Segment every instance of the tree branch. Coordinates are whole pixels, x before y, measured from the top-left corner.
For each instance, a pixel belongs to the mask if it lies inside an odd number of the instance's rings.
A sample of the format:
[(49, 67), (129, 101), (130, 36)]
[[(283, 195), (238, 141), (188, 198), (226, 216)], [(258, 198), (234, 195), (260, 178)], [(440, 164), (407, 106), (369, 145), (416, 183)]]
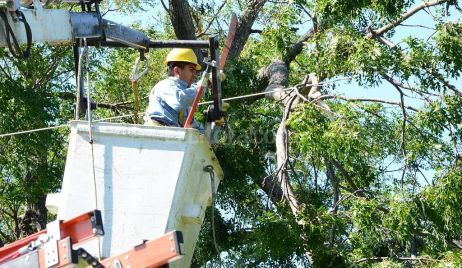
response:
[(222, 5), (218, 8), (217, 12), (213, 15), (212, 19), (208, 24), (204, 30), (200, 33), (196, 34), (197, 39), (198, 38), (204, 35), (208, 30), (211, 26), (214, 20), (215, 21), (218, 17), (218, 15), (226, 3), (226, 1), (223, 1)]
[(36, 81), (32, 87), (33, 90), (35, 90), (50, 81), (53, 76), (53, 75), (58, 67), (60, 62), (57, 59), (56, 61), (56, 57), (58, 57), (57, 53), (52, 57), (55, 59), (51, 65), (49, 66), (44, 75), (41, 76), (40, 80)]
[(169, 10), (165, 3), (164, 4), (164, 0), (161, 0), (161, 3), (165, 11), (169, 14), (170, 14)]
[(406, 154), (405, 139), (405, 130), (407, 118), (407, 115), (404, 103), (404, 94), (403, 92), (398, 85), (394, 83), (393, 79), (387, 75), (382, 73), (381, 76), (387, 81), (394, 86), (399, 93), (400, 95), (400, 105), (402, 109), (403, 117), (402, 135), (401, 140), (401, 147), (403, 151), (404, 157), (406, 157), (407, 152)]
[[(291, 186), (287, 172), (286, 167), (289, 155), (288, 136), (288, 131), (286, 127), (286, 121), (290, 115), (291, 107), (297, 96), (292, 96), (288, 101), (285, 107), (284, 115), (277, 132), (276, 137), (276, 147), (277, 163), (280, 170), (278, 178), (278, 182), (282, 190), (283, 196), (288, 202), (294, 216), (296, 216), (299, 212), (299, 203)], [(299, 224), (303, 224), (300, 221)]]
[(15, 83), (15, 82), (12, 78), (10, 73), (0, 64), (0, 70), (4, 73), (7, 78), (11, 83)]
[(399, 17), (399, 18), (392, 22), (376, 30), (374, 30), (370, 32), (366, 35), (366, 38), (370, 39), (371, 38), (382, 35), (397, 26), (402, 22), (404, 21), (419, 11), (429, 7), (439, 5), (443, 3), (450, 1), (448, 0), (437, 0), (435, 1), (427, 2), (423, 2)]
[(406, 130), (407, 114), (404, 103), (404, 94), (400, 88), (393, 81), (390, 77), (385, 74), (382, 73), (381, 76), (396, 88), (400, 95), (400, 106), (402, 110), (403, 118), (401, 133), (401, 144), (400, 146), (402, 151), (404, 164), (401, 179), (401, 186), (403, 192), (404, 179), (405, 173), (408, 168), (407, 153), (405, 140), (406, 136)]
[(343, 176), (345, 180), (354, 191), (356, 191), (359, 189), (358, 187), (350, 175), (340, 163), (336, 160), (333, 159), (328, 162), (330, 162), (338, 169)]
[[(114, 111), (118, 110), (119, 109), (125, 109), (129, 108), (128, 105), (132, 105), (133, 101), (127, 101), (123, 102), (117, 103), (95, 102), (91, 102), (91, 106), (95, 108), (101, 108), (110, 109)], [(73, 93), (69, 92), (61, 92), (54, 94), (54, 95), (64, 100), (72, 100), (76, 97)]]
[[(334, 169), (332, 165), (329, 161), (326, 161), (326, 175), (332, 186), (332, 202), (333, 204), (337, 204), (339, 200), (339, 182), (335, 173)], [(331, 247), (334, 245), (336, 229), (336, 225), (334, 222), (331, 226), (330, 233), (329, 244)], [(333, 209), (332, 210), (332, 214), (337, 214), (338, 208), (339, 207), (334, 205)]]
[(267, 0), (249, 0), (246, 8), (243, 12), (239, 19), (239, 23), (235, 34), (235, 38), (230, 48), (228, 56), (228, 60), (233, 60), (238, 58), (244, 47), (250, 35), (250, 32), (255, 21), (260, 11), (263, 7)]
[(259, 179), (258, 179), (257, 183), (261, 189), (265, 192), (272, 202), (275, 204), (281, 201), (283, 196), (283, 194), (282, 190), (275, 180), (273, 179), (273, 175), (271, 174), (266, 176)]
[[(330, 95), (329, 94), (321, 96), (317, 99), (321, 100), (332, 99), (339, 99), (347, 101), (352, 101), (352, 102), (356, 101), (363, 102), (374, 102), (387, 104), (401, 106), (400, 102), (388, 101), (380, 99), (366, 98), (348, 98), (343, 96), (335, 95)], [(405, 105), (404, 107), (407, 109), (414, 111), (419, 111), (418, 109), (411, 106)]]
[(314, 36), (315, 30), (313, 26), (309, 31), (293, 44), (292, 47), (288, 48), (286, 53), (283, 58), (284, 63), (288, 66), (295, 59), (298, 54), (300, 54), (304, 46), (304, 43)]
[(428, 258), (422, 258), (404, 257), (392, 257), (394, 258), (386, 257), (371, 257), (367, 258), (364, 258), (354, 261), (355, 265), (356, 264), (369, 261), (379, 261), (390, 260), (409, 261), (420, 261), (433, 262), (437, 262), (439, 261), (434, 259)]
[(338, 209), (338, 206), (345, 201), (350, 198), (354, 196), (358, 196), (364, 198), (365, 198), (365, 196), (364, 194), (360, 195), (362, 193), (376, 194), (371, 191), (363, 189), (359, 189), (342, 196), (342, 198), (335, 203), (333, 209), (334, 210)]

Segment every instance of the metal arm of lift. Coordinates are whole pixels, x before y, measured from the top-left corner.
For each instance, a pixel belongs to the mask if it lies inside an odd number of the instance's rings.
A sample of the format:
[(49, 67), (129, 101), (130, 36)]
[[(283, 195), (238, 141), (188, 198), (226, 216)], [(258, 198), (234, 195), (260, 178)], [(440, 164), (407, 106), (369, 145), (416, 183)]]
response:
[(76, 264), (82, 264), (79, 258), (88, 263), (88, 267), (130, 267), (151, 268), (160, 267), (182, 257), (180, 246), (183, 241), (182, 235), (180, 231), (172, 231), (154, 240), (146, 241), (136, 246), (121, 254), (99, 261), (82, 248), (73, 249), (81, 243), (98, 236), (104, 235), (100, 210), (96, 210), (82, 215), (67, 221), (56, 221), (47, 225), (47, 229), (15, 242), (9, 245), (0, 248), (0, 268), (14, 268), (18, 267), (27, 268), (55, 268), (72, 267)]
[[(69, 243), (75, 244), (80, 243), (104, 234), (101, 213), (98, 209), (87, 213), (66, 221), (55, 221), (48, 224), (46, 229), (10, 244), (0, 248), (0, 268), (21, 267), (49, 267), (59, 263), (58, 253), (59, 249), (63, 249), (67, 252), (73, 248), (58, 246), (62, 240), (68, 239)], [(37, 261), (47, 266), (38, 266), (32, 259), (37, 259)], [(71, 260), (71, 254), (67, 257)]]
[[(87, 38), (87, 42), (99, 42), (99, 41), (120, 43), (131, 47), (148, 51), (150, 41), (146, 34), (102, 18), (98, 12), (70, 12), (66, 10), (54, 9), (43, 9), (40, 2), (36, 1), (37, 5), (32, 9), (21, 9), (32, 33), (32, 42), (48, 43), (54, 45), (69, 45), (74, 43), (76, 39)], [(7, 19), (14, 35), (19, 44), (27, 44), (27, 34), (23, 23), (17, 20), (13, 12), (7, 12)], [(4, 31), (0, 31), (0, 46), (7, 47), (7, 39)], [(4, 29), (6, 25), (4, 21), (0, 21), (0, 27)]]

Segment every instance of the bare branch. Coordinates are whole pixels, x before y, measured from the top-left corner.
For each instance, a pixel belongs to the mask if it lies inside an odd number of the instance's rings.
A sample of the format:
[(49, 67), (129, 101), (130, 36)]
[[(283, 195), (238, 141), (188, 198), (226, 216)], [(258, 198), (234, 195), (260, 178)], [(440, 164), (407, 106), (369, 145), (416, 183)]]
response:
[[(343, 96), (337, 95), (323, 95), (318, 98), (319, 100), (334, 99), (339, 99), (347, 101), (351, 101), (368, 102), (374, 102), (387, 104), (392, 105), (402, 106), (400, 102), (388, 101), (380, 99), (368, 98), (348, 98)], [(418, 112), (419, 110), (411, 106), (407, 105), (403, 106), (407, 109)]]
[(403, 89), (405, 89), (418, 94), (420, 96), (426, 101), (428, 102), (432, 102), (431, 101), (428, 97), (428, 96), (441, 97), (438, 95), (419, 88), (411, 87), (409, 84), (407, 85), (402, 84), (402, 83), (395, 79), (389, 76), (389, 78), (392, 82), (398, 86)]
[(428, 2), (424, 2), (418, 5), (404, 14), (394, 21), (382, 27), (377, 30), (369, 32), (365, 37), (369, 39), (374, 37), (382, 35), (392, 29), (399, 25), (399, 24), (407, 19), (419, 11), (429, 7), (439, 5), (449, 1), (450, 0), (436, 0), (434, 1)]
[(457, 95), (461, 97), (462, 97), (462, 92), (458, 90), (455, 86), (451, 84), (443, 78), (440, 78), (440, 80), (443, 84)]
[(284, 55), (283, 60), (287, 66), (289, 65), (302, 50), (305, 42), (306, 42), (315, 35), (315, 27), (313, 27), (306, 33), (289, 48), (287, 49), (287, 53)]
[(401, 23), (400, 26), (409, 27), (414, 27), (423, 28), (425, 29), (436, 30), (435, 28), (426, 26), (424, 25), (415, 25), (405, 24)]
[[(342, 174), (345, 180), (348, 184), (353, 190), (353, 194), (366, 199), (367, 200), (371, 200), (363, 193), (373, 193), (371, 192), (366, 190), (362, 190), (358, 188), (356, 184), (353, 180), (351, 176), (348, 172), (341, 164), (341, 163), (334, 159), (330, 160), (330, 161)], [(389, 211), (388, 209), (382, 206), (378, 206), (379, 207), (377, 208), (383, 212), (388, 213)]]
[(52, 63), (47, 69), (44, 75), (41, 76), (40, 80), (36, 81), (33, 86), (32, 89), (34, 90), (41, 87), (42, 85), (47, 83), (52, 79), (53, 75), (58, 67), (60, 62), (56, 57), (59, 57), (57, 52), (51, 57), (54, 59)]
[(103, 17), (109, 13), (110, 12), (118, 11), (121, 9), (116, 8), (114, 9), (109, 9), (102, 14), (102, 18)]
[(316, 18), (316, 16), (314, 13), (313, 15), (301, 4), (297, 4), (297, 6), (303, 10), (310, 18), (313, 22)]
[[(339, 200), (339, 182), (336, 175), (333, 167), (331, 162), (325, 160), (326, 164), (326, 175), (331, 184), (332, 188), (332, 194), (333, 204), (337, 204)], [(329, 242), (330, 246), (334, 245), (336, 229), (336, 224), (334, 223), (331, 225)], [(337, 214), (338, 208), (338, 206), (334, 206), (332, 210), (332, 214)]]
[(404, 182), (404, 178), (406, 171), (408, 168), (407, 153), (405, 140), (406, 132), (407, 114), (404, 103), (404, 94), (400, 87), (394, 83), (392, 79), (387, 75), (382, 73), (381, 76), (396, 88), (400, 95), (400, 105), (402, 109), (403, 118), (401, 134), (401, 148), (403, 156), (404, 165), (402, 174), (401, 179), (401, 188), (403, 188)]
[(360, 197), (363, 198), (365, 197), (364, 194), (360, 195), (362, 193), (367, 193), (375, 195), (376, 194), (371, 191), (363, 189), (358, 189), (354, 191), (347, 194), (343, 196), (342, 197), (341, 199), (336, 202), (333, 208), (333, 210), (336, 209), (338, 209), (338, 206), (345, 201), (354, 196)]
[(109, 12), (113, 11), (117, 11), (120, 9), (116, 8), (114, 9), (112, 8), (113, 2), (109, 2), (108, 9), (104, 12), (102, 13), (102, 17), (106, 16)]
[(387, 257), (371, 257), (367, 258), (364, 258), (354, 261), (356, 264), (369, 261), (383, 261), (391, 259), (395, 260), (406, 261), (418, 261), (433, 262), (437, 262), (439, 261), (434, 259), (428, 258), (423, 258), (405, 257), (395, 257), (391, 258)]
[(395, 44), (389, 40), (381, 36), (377, 36), (376, 39), (381, 43), (387, 46), (391, 49), (396, 49), (398, 48), (396, 44)]
[[(405, 123), (407, 116), (404, 103), (404, 95), (405, 95), (399, 86), (399, 85), (396, 84), (392, 78), (385, 74), (381, 74), (381, 76), (385, 78), (385, 80), (392, 84), (399, 93), (400, 95), (400, 105), (402, 109), (403, 113), (403, 119), (404, 117), (403, 123), (404, 121), (404, 126), (402, 127), (405, 127)], [(404, 148), (403, 150), (405, 150)], [(404, 129), (403, 130), (404, 132)]]
[(217, 12), (213, 15), (212, 19), (208, 24), (204, 30), (200, 33), (196, 34), (197, 39), (198, 38), (204, 35), (208, 30), (211, 26), (213, 22), (214, 21), (219, 17), (218, 15), (226, 3), (226, 1), (223, 1), (222, 5), (218, 8)]
[(0, 64), (0, 69), (5, 75), (10, 82), (15, 83), (15, 82), (12, 78), (9, 72)]
[(256, 34), (260, 34), (264, 31), (263, 30), (255, 29), (251, 29), (250, 32), (251, 34), (258, 33)]
[(452, 240), (451, 243), (452, 244), (457, 247), (457, 248), (462, 249), (462, 241), (456, 240)]
[(167, 13), (170, 13), (168, 8), (164, 2), (164, 0), (161, 0), (161, 3), (164, 9)]
[(353, 191), (357, 191), (359, 189), (356, 184), (353, 180), (351, 176), (340, 163), (336, 160), (332, 159), (330, 162), (338, 169), (343, 176), (345, 180), (353, 190)]

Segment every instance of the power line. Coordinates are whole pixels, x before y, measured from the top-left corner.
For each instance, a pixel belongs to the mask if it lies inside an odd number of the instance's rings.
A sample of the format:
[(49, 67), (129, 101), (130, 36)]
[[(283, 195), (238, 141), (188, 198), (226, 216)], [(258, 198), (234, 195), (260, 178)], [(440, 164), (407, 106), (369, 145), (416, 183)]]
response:
[[(293, 90), (296, 88), (294, 87), (291, 87), (287, 88), (281, 88), (270, 91), (268, 91), (256, 93), (245, 95), (237, 96), (224, 99), (221, 100), (225, 101), (228, 101), (246, 98), (269, 94), (281, 91), (286, 91)], [(340, 81), (353, 79), (352, 78), (354, 77), (348, 77), (344, 78), (341, 78), (324, 82), (317, 83), (311, 84), (305, 84), (303, 85), (307, 87), (310, 86), (315, 86), (329, 84)], [(213, 104), (213, 101), (209, 101), (205, 102), (199, 103), (199, 105), (212, 104)]]
[[(29, 130), (14, 132), (12, 133), (0, 134), (0, 138), (18, 135), (27, 134), (43, 131), (61, 128), (68, 127), (70, 123), (69, 121), (67, 124), (63, 124), (61, 125), (48, 127)], [(224, 101), (230, 101), (234, 100), (248, 98), (263, 95), (269, 94), (281, 91), (285, 91), (294, 90), (295, 87), (291, 87), (287, 88), (281, 88), (270, 91), (268, 91), (238, 96), (222, 99)], [(354, 77), (347, 77), (345, 78), (341, 78), (324, 82), (317, 83), (311, 84), (306, 84), (305, 87), (311, 86), (315, 86), (335, 83), (335, 82), (352, 79)], [(127, 114), (119, 116), (111, 117), (95, 120), (93, 122), (102, 122), (129, 117), (133, 116), (135, 114), (131, 113), (132, 114)], [(213, 104), (213, 101), (205, 101), (207, 102), (202, 102), (197, 105)], [(140, 115), (145, 113), (141, 112)]]
[(25, 134), (37, 132), (42, 131), (55, 129), (65, 127), (69, 126), (67, 125), (69, 124), (64, 124), (62, 125), (54, 126), (42, 128), (29, 130), (15, 132), (13, 133), (2, 134), (1, 133), (0, 138), (12, 136), (23, 134)]
[[(0, 137), (1, 138), (18, 135), (25, 134), (29, 134), (31, 133), (43, 131), (56, 129), (60, 128), (69, 127), (70, 123), (69, 121), (69, 123), (53, 126), (42, 128), (35, 129), (22, 131), (14, 132), (13, 133), (1, 134)], [(128, 114), (124, 115), (106, 118), (95, 120), (92, 121), (96, 122), (101, 122), (108, 121), (116, 119), (119, 119), (127, 117), (133, 116), (133, 114)]]

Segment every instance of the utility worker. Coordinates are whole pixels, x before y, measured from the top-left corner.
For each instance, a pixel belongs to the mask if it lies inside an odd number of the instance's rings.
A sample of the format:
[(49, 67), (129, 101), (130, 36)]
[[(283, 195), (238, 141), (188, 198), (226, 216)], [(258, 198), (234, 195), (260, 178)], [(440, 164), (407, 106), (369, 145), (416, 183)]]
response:
[[(169, 77), (159, 82), (154, 86), (149, 95), (149, 103), (145, 119), (145, 125), (158, 126), (160, 125), (169, 126), (183, 127), (193, 102), (198, 90), (198, 85), (193, 83), (196, 78), (196, 72), (202, 69), (198, 63), (196, 55), (192, 49), (184, 48), (173, 48), (168, 55), (164, 63), (167, 67)], [(199, 129), (203, 134), (204, 130), (200, 124), (193, 120), (190, 126)]]

